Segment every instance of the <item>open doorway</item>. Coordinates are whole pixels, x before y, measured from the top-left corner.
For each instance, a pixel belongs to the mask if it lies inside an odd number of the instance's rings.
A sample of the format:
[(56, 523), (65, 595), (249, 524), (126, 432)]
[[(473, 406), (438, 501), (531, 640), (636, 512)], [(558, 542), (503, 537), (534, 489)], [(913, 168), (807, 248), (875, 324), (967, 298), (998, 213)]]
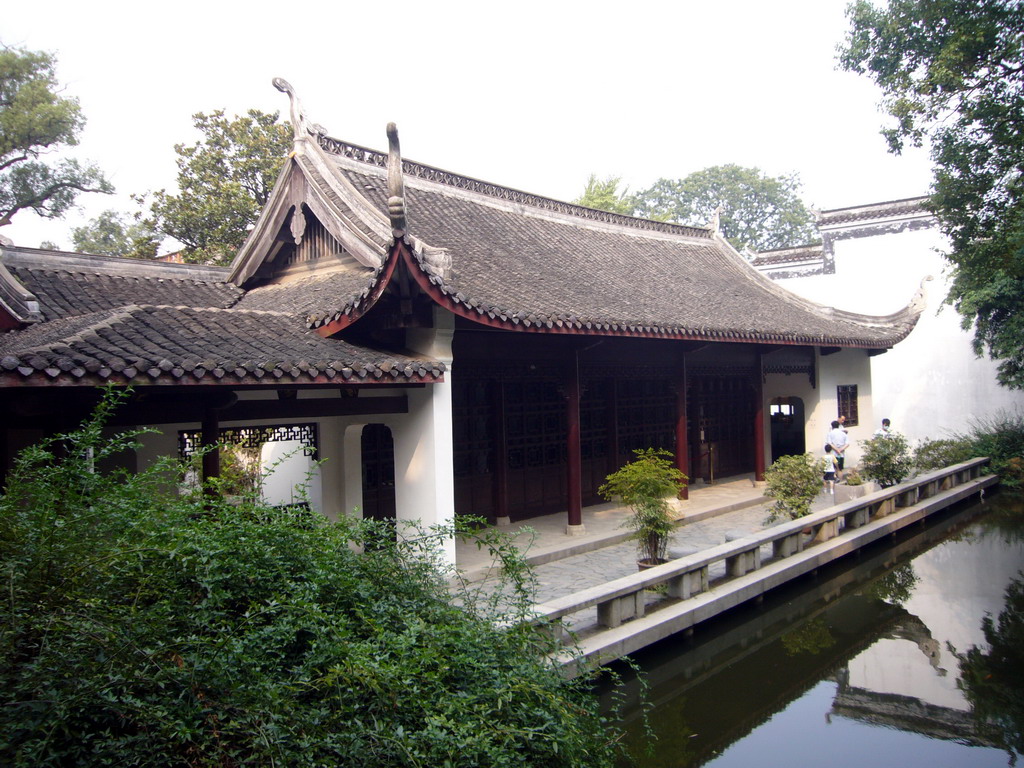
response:
[(773, 462), (782, 456), (789, 455), (801, 455), (806, 452), (804, 411), (804, 404), (801, 398), (795, 397), (777, 397), (770, 400), (769, 409), (771, 425), (771, 453)]
[(394, 443), (390, 428), (382, 424), (367, 424), (361, 432), (363, 518), (394, 522), (396, 517), (394, 452)]

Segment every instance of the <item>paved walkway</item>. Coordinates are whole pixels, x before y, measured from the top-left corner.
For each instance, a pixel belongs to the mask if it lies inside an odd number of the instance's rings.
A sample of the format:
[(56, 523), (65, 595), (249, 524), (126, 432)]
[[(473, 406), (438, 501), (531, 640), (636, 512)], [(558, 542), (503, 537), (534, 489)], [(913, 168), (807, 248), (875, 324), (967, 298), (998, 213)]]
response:
[[(565, 513), (536, 518), (508, 527), (532, 564), (537, 581), (537, 601), (542, 602), (637, 572), (635, 543), (627, 540), (628, 534), (621, 526), (629, 511), (622, 507), (610, 504), (585, 508), (583, 516), (586, 533), (582, 536), (568, 536), (565, 532)], [(680, 522), (669, 548), (705, 549), (725, 542), (727, 533), (748, 534), (762, 529), (772, 503), (763, 496), (763, 490), (748, 476), (728, 479), (715, 485), (691, 487), (688, 500), (679, 503)], [(457, 551), (457, 566), (473, 581), (485, 580), (490, 574), (488, 553), (479, 551), (472, 543), (459, 543)], [(819, 494), (812, 511), (823, 509), (833, 504), (832, 496)]]

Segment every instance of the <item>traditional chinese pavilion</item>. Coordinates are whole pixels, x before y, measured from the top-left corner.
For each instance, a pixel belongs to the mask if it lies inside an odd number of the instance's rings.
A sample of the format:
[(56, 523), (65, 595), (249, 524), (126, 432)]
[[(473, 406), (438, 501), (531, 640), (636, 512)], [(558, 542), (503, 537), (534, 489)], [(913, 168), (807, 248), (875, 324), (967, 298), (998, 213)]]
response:
[(330, 516), (351, 512), (441, 522), (463, 512), (501, 520), (565, 511), (569, 533), (579, 530), (605, 476), (630, 458), (636, 447), (672, 449), (682, 470), (694, 480), (765, 471), (778, 421), (796, 450), (815, 450), (829, 422), (840, 410), (871, 422), (869, 359), (907, 336), (922, 310), (916, 301), (886, 318), (842, 312), (798, 297), (758, 273), (711, 226), (680, 226), (593, 210), (476, 180), (400, 158), (397, 132), (389, 126), (389, 152), (379, 152), (339, 141), (308, 121), (286, 82), (274, 82), (291, 97), (294, 146), (260, 219), (230, 268), (126, 260), (6, 246), (0, 264), (0, 406), (6, 462), (18, 446), (76, 422), (95, 399), (97, 384), (133, 385), (132, 401), (116, 416), (120, 423), (157, 426), (134, 462), (173, 452), (182, 454), (223, 437), (260, 441), (293, 440), (324, 462), (316, 471), (315, 503)]

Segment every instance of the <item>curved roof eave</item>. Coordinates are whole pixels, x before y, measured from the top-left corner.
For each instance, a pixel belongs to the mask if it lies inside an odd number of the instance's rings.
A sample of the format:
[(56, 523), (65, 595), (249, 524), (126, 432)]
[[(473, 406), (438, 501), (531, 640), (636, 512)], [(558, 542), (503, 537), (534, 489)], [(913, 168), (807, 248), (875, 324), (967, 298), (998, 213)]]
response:
[[(404, 204), (409, 210), (409, 229), (392, 238), (385, 265), (361, 297), (308, 322), (323, 336), (333, 336), (365, 315), (381, 296), (401, 259), (418, 285), (435, 303), (472, 322), (515, 331), (877, 349), (887, 349), (910, 334), (921, 312), (912, 305), (886, 318), (839, 311), (794, 295), (760, 273), (717, 233), (700, 228), (639, 226), (643, 220), (591, 219), (580, 214), (578, 206), (535, 203), (530, 196), (399, 159), (406, 178)], [(564, 294), (577, 275), (567, 265), (582, 252), (554, 245), (541, 257), (535, 246), (543, 239), (517, 240), (531, 224), (574, 231), (578, 247), (614, 254), (621, 240), (621, 263), (608, 278), (620, 281), (613, 301), (587, 306), (587, 298)], [(319, 135), (317, 151), (329, 159), (331, 174), (384, 216), (390, 194), (384, 184), (388, 160), (384, 155)], [(677, 306), (701, 306), (701, 312), (665, 311), (673, 302), (634, 294), (640, 283), (664, 278), (669, 269), (665, 289)], [(482, 270), (497, 275), (496, 263), (526, 267), (525, 275), (488, 279)], [(545, 276), (547, 284), (532, 283), (539, 257), (556, 266)], [(598, 258), (590, 283), (605, 280)], [(634, 261), (642, 248), (660, 262)], [(653, 263), (663, 272), (657, 277), (641, 275)], [(521, 257), (518, 249), (521, 244), (535, 247)], [(525, 294), (540, 287), (545, 295)], [(696, 267), (688, 259), (704, 260)], [(622, 279), (634, 275), (632, 285)]]
[(406, 248), (403, 256), (416, 283), (435, 303), (462, 318), (488, 327), (518, 332), (633, 337), (732, 343), (751, 343), (781, 345), (824, 346), (871, 349), (887, 349), (907, 336), (920, 316), (922, 308), (913, 309), (912, 304), (896, 313), (880, 318), (835, 310), (836, 315), (852, 321), (881, 321), (870, 323), (876, 327), (883, 327), (891, 324), (903, 326), (893, 337), (877, 340), (843, 338), (825, 335), (766, 333), (736, 329), (689, 328), (643, 324), (585, 320), (570, 314), (539, 315), (483, 306), (461, 293), (453, 291), (436, 271), (425, 265), (412, 249)]

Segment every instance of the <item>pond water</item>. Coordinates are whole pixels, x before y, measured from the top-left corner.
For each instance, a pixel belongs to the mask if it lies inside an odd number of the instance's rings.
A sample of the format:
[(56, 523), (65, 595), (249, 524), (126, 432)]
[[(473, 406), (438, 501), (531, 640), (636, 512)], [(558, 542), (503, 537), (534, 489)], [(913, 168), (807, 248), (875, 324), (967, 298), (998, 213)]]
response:
[[(1024, 496), (1004, 492), (868, 550), (849, 563), (834, 567), (698, 632), (691, 640), (676, 635), (634, 657), (644, 674), (646, 694), (636, 676), (623, 666), (617, 668), (625, 682), (616, 698), (604, 691), (606, 708), (620, 707), (634, 764), (644, 767), (719, 768), (793, 766), (936, 768), (1014, 765), (1024, 748)], [(645, 698), (650, 707), (645, 727), (639, 702)]]

